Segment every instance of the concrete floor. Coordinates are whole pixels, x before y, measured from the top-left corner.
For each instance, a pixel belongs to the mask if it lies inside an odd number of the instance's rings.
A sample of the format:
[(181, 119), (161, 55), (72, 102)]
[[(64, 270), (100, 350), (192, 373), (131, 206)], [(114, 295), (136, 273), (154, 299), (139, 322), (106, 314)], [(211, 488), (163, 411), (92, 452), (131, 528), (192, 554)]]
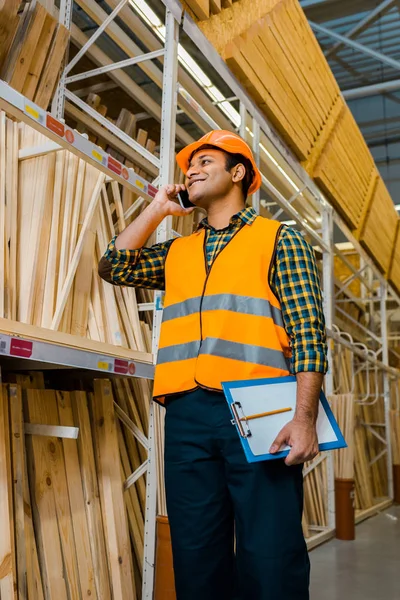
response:
[(310, 555), (311, 565), (311, 600), (400, 600), (400, 506), (393, 506), (382, 513), (356, 526), (356, 540), (352, 542), (345, 542), (334, 539), (311, 551)]

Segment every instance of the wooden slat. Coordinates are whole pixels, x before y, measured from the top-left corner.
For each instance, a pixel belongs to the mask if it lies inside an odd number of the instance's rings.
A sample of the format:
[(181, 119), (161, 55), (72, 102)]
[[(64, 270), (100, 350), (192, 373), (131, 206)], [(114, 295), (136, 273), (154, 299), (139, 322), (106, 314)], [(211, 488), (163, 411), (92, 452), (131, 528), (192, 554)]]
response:
[[(66, 475), (74, 536), (78, 569), (82, 598), (96, 598), (96, 590), (94, 578), (94, 570), (91, 552), (88, 528), (86, 518), (84, 494), (83, 493), (78, 454), (77, 441), (63, 438), (62, 442), (64, 453)], [(57, 401), (60, 425), (74, 427), (75, 425), (72, 411), (71, 396), (68, 392), (57, 392)]]
[(113, 404), (113, 397), (111, 383), (106, 380), (94, 380), (94, 387), (95, 392), (92, 406), (96, 448), (98, 459), (98, 467), (100, 491), (102, 502), (103, 523), (105, 527), (106, 541), (114, 600), (124, 600), (128, 598), (137, 598), (134, 586), (133, 571), (128, 528), (123, 496), (120, 472), (118, 468), (119, 460), (119, 454), (118, 441)]
[(0, 542), (0, 594), (1, 600), (17, 600), (17, 576), (15, 567), (14, 526), (12, 495), (12, 481), (10, 447), (9, 422), (9, 412), (8, 395), (5, 386), (0, 386), (0, 487), (1, 491), (0, 496), (0, 525), (1, 529)]
[(86, 393), (76, 391), (71, 394), (71, 402), (74, 419), (74, 423), (79, 427), (79, 433), (77, 444), (86, 517), (87, 521), (97, 595), (98, 600), (112, 600), (103, 526), (99, 492), (89, 414)]
[(2, 66), (2, 70), (0, 76), (4, 81), (8, 82), (12, 76), (21, 49), (35, 13), (36, 9), (37, 0), (33, 0), (32, 2), (25, 4), (19, 18), (18, 27), (13, 37), (12, 44), (8, 51)]
[(210, 15), (210, 0), (184, 0), (184, 4), (186, 4), (200, 21), (208, 19)]
[(12, 87), (18, 91), (22, 91), (33, 59), (35, 54), (35, 50), (38, 44), (46, 17), (47, 13), (45, 9), (38, 3), (27, 34), (24, 39), (18, 56), (14, 57), (15, 62), (13, 72), (8, 82)]
[(39, 39), (36, 41), (37, 45), (33, 54), (29, 69), (22, 90), (22, 94), (28, 98), (33, 100), (46, 59), (54, 34), (57, 24), (54, 18), (49, 14), (47, 13)]
[(28, 600), (27, 574), (27, 548), (26, 539), (29, 535), (29, 532), (25, 532), (25, 517), (24, 494), (26, 470), (25, 459), (25, 443), (21, 389), (19, 386), (10, 384), (9, 389), (10, 415), (12, 453), (12, 473), (14, 493), (13, 495), (14, 503), (16, 549), (17, 563), (18, 593), (20, 600)]
[(1, 0), (0, 3), (0, 73), (4, 60), (7, 55), (14, 36), (18, 26), (19, 19), (17, 13), (20, 4), (20, 0)]
[[(44, 585), (49, 598), (63, 598), (74, 597), (79, 598), (80, 593), (79, 578), (71, 513), (62, 444), (59, 438), (37, 436), (31, 435), (32, 448), (31, 463), (31, 477), (35, 483), (34, 491), (35, 514), (35, 531), (39, 532), (41, 567), (45, 574), (44, 579)], [(29, 422), (51, 425), (59, 425), (56, 395), (53, 390), (27, 390), (27, 411)]]
[(60, 75), (60, 70), (69, 39), (69, 32), (63, 25), (58, 25), (56, 32), (49, 50), (47, 60), (43, 69), (41, 77), (33, 101), (41, 107), (46, 109), (51, 99)]

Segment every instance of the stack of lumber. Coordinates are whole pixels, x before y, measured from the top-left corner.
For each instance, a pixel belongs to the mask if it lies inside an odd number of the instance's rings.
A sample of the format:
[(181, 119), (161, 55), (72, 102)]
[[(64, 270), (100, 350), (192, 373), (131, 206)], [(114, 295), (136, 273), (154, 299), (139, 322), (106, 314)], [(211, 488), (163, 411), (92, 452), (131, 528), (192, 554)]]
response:
[[(398, 229), (399, 218), (392, 199), (382, 179), (378, 177), (375, 188), (369, 208), (361, 230), (355, 233), (357, 238), (383, 274), (388, 276), (392, 262), (392, 258)], [(400, 267), (393, 266), (395, 270)]]
[[(374, 165), (373, 158), (351, 113), (342, 98), (333, 74), (297, 0), (240, 0), (231, 6), (199, 23), (199, 27), (225, 60), (230, 68), (302, 163), (305, 168), (365, 248), (380, 270), (388, 277), (393, 251), (394, 237), (398, 220), (390, 197)], [(398, 285), (399, 276), (394, 265), (392, 272)], [(200, 20), (208, 17), (197, 15)]]
[(327, 196), (334, 207), (352, 230), (357, 230), (363, 225), (368, 207), (371, 201), (378, 177), (372, 156), (352, 115), (347, 106), (343, 106), (335, 124), (313, 167), (307, 169)]
[(391, 405), (390, 416), (391, 434), (392, 456), (393, 465), (400, 465), (400, 380), (396, 379), (391, 382)]
[(4, 40), (4, 44), (0, 44), (0, 78), (7, 82), (12, 87), (43, 108), (47, 108), (53, 96), (57, 85), (69, 40), (69, 32), (36, 0), (32, 0), (24, 5), (22, 11), (18, 14), (20, 0), (7, 0), (0, 3), (0, 40)]
[[(0, 388), (0, 481), (3, 500), (0, 504), (0, 521), (2, 534), (0, 542), (0, 588), (2, 600), (57, 598), (133, 599), (140, 598), (143, 557), (145, 483), (142, 478), (132, 485), (130, 476), (146, 458), (144, 450), (131, 433), (135, 425), (143, 432), (148, 406), (139, 401), (131, 381), (119, 379), (114, 388), (108, 379), (94, 380), (92, 392), (76, 391), (56, 391), (44, 388), (43, 377), (38, 373), (33, 377), (16, 374), (14, 382)], [(71, 437), (74, 428), (78, 428), (78, 439)], [(54, 426), (63, 428), (55, 432)]]
[(389, 282), (394, 288), (399, 295), (400, 293), (400, 222), (398, 219), (397, 224), (397, 228), (396, 237), (394, 245), (391, 265), (388, 278)]
[[(304, 479), (304, 506), (303, 529), (305, 536), (308, 537), (314, 533), (313, 528), (319, 528), (327, 525), (327, 470), (326, 461), (323, 461), (307, 474)], [(305, 469), (308, 469), (312, 463), (305, 463)]]
[(182, 3), (183, 7), (187, 9), (190, 14), (194, 17), (196, 21), (203, 21), (209, 19), (210, 16), (220, 14), (223, 9), (226, 8), (232, 7), (233, 2), (237, 2), (239, 0), (183, 0)]
[(347, 448), (340, 449), (334, 452), (334, 459), (335, 477), (341, 479), (354, 479), (354, 431), (355, 421), (354, 417), (355, 411), (354, 394), (341, 394), (339, 395), (332, 395), (329, 399), (333, 413), (334, 414), (340, 429), (347, 443)]
[[(364, 411), (374, 412), (374, 407), (362, 406), (356, 402), (360, 399), (360, 394), (365, 394), (365, 381), (366, 373), (361, 371), (355, 379), (353, 390), (352, 369), (354, 368), (352, 354), (349, 349), (334, 345), (334, 363), (333, 367), (335, 393), (341, 398), (346, 398), (347, 403), (352, 398), (356, 401), (351, 410), (348, 403), (345, 410), (349, 410), (347, 421), (346, 441), (351, 448), (354, 459), (355, 499), (356, 509), (367, 509), (374, 505), (374, 497), (380, 494), (374, 494), (374, 477), (369, 465), (371, 451), (369, 447), (370, 442), (376, 447), (372, 436), (363, 423), (364, 419)], [(345, 468), (339, 466), (340, 458), (335, 451), (335, 475), (339, 474), (339, 469)], [(339, 420), (344, 420), (334, 402), (333, 407)], [(346, 461), (346, 471), (350, 473), (349, 461)], [(375, 484), (377, 475), (375, 469)], [(352, 427), (353, 435), (349, 432)]]
[(122, 289), (108, 285), (97, 277), (97, 264), (112, 237), (126, 226), (119, 185), (114, 182), (106, 183), (102, 173), (67, 151), (53, 151), (43, 155), (19, 160), (18, 155), (19, 150), (46, 146), (47, 139), (26, 125), (18, 125), (1, 114), (0, 119), (0, 264), (3, 275), (0, 281), (0, 316), (10, 319), (141, 351), (149, 351), (151, 343), (149, 325), (139, 320), (135, 291), (131, 288)]

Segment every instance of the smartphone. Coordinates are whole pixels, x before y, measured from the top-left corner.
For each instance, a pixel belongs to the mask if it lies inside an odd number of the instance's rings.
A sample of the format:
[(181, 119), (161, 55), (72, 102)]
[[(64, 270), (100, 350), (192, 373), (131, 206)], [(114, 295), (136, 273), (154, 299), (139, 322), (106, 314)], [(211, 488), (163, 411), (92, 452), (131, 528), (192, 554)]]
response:
[(186, 189), (182, 191), (181, 191), (177, 194), (178, 200), (182, 208), (191, 208), (196, 206), (189, 200), (189, 195), (187, 190)]

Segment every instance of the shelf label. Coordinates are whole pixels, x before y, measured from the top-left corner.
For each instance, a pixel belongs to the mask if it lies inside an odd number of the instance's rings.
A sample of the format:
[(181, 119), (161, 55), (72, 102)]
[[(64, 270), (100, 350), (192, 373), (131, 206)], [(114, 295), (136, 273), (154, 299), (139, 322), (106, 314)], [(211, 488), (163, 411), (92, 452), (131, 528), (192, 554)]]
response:
[(149, 183), (148, 186), (148, 195), (154, 198), (158, 191), (158, 189), (156, 187)]
[(46, 119), (46, 124), (47, 128), (61, 137), (64, 137), (65, 128), (64, 124), (60, 122), (53, 117), (49, 114), (47, 114)]
[(137, 187), (143, 190), (145, 189), (145, 183), (138, 179), (136, 179), (135, 184)]
[(65, 132), (65, 137), (67, 141), (71, 144), (73, 144), (75, 140), (75, 137), (73, 131), (69, 129), (66, 129)]
[(129, 370), (129, 362), (126, 360), (119, 359), (115, 359), (114, 362), (114, 372), (120, 374), (128, 374)]
[(33, 341), (24, 340), (19, 338), (12, 338), (10, 346), (10, 355), (17, 356), (25, 358), (29, 358), (32, 356), (33, 346)]
[(108, 156), (108, 168), (114, 172), (119, 175), (121, 175), (122, 170), (122, 166), (120, 162), (119, 162), (109, 155)]
[(8, 337), (4, 336), (0, 336), (0, 354), (9, 355), (10, 351), (10, 340)]
[(31, 117), (42, 124), (44, 124), (44, 117), (45, 113), (39, 110), (38, 111), (38, 107), (32, 106), (26, 102), (25, 101), (24, 109), (25, 107), (25, 112)]
[(136, 371), (136, 367), (134, 363), (130, 361), (128, 369), (130, 375), (134, 375)]
[(92, 156), (101, 163), (103, 163), (103, 158), (104, 158), (102, 154), (95, 149), (93, 149), (92, 152)]
[(107, 360), (100, 360), (102, 361), (98, 361), (97, 365), (98, 369), (104, 370), (107, 371), (112, 371), (112, 364)]

